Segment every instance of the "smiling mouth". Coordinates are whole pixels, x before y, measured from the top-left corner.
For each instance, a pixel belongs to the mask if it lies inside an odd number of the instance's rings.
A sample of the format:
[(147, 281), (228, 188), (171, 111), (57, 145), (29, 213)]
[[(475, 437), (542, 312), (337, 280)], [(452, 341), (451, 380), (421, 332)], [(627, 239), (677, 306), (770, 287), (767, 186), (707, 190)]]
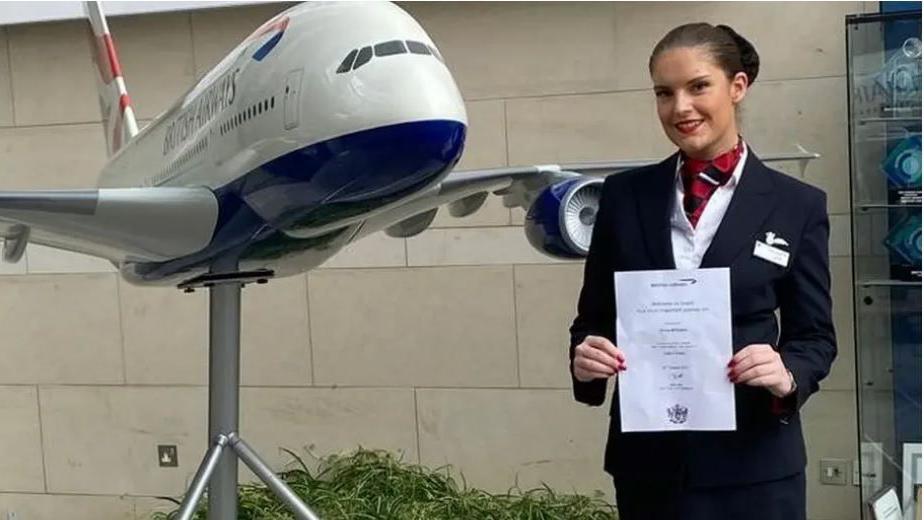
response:
[(698, 120), (694, 120), (681, 122), (674, 125), (675, 128), (680, 132), (684, 134), (689, 134), (693, 133), (700, 128), (704, 121), (705, 120), (700, 119)]

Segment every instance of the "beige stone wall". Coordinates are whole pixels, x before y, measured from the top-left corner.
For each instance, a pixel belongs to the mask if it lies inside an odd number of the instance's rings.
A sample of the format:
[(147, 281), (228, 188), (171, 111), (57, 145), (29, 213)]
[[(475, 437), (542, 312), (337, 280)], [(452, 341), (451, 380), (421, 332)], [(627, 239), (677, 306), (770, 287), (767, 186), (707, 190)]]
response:
[[(440, 214), (433, 229), (403, 241), (375, 235), (343, 252), (318, 271), (244, 291), (242, 433), (278, 467), (289, 460), (277, 447), (326, 454), (360, 445), (401, 451), (408, 460), (432, 466), (455, 464), (472, 484), (502, 490), (517, 480), (525, 488), (543, 481), (561, 490), (612, 492), (601, 466), (606, 413), (571, 402), (565, 365), (566, 334), (580, 282), (581, 264), (550, 261), (529, 248), (520, 228), (523, 212), (504, 209), (496, 198), (474, 216), (459, 220)], [(658, 157), (672, 150), (656, 123), (646, 66), (651, 47), (669, 27), (692, 20), (728, 23), (753, 40), (763, 59), (762, 73), (744, 112), (744, 136), (761, 153), (792, 151), (797, 143), (824, 155), (804, 172), (787, 170), (828, 191), (832, 226), (831, 248), (836, 322), (842, 349), (833, 373), (805, 410), (811, 519), (818, 520), (858, 519), (858, 488), (822, 486), (817, 482), (820, 457), (856, 458), (856, 425), (849, 244), (844, 14), (875, 10), (875, 3), (836, 3), (406, 4), (440, 46), (467, 100), (471, 129), (462, 169), (548, 162)], [(22, 263), (0, 267), (0, 517), (14, 511), (20, 520), (59, 518), (100, 520), (142, 518), (164, 504), (150, 497), (181, 494), (206, 445), (206, 296), (165, 289), (141, 289), (125, 284), (105, 262), (31, 245)], [(0, 27), (0, 189), (91, 186), (106, 157), (82, 21)], [(153, 118), (253, 28), (281, 8), (270, 5), (111, 19), (129, 88), (141, 119)], [(157, 444), (178, 444), (180, 468), (157, 468)]]

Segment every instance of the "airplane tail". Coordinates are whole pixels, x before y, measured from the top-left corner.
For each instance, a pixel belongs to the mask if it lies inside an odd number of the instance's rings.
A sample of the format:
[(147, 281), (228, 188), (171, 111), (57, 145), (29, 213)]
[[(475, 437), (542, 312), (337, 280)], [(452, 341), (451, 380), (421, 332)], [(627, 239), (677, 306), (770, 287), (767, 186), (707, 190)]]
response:
[(90, 26), (90, 33), (92, 56), (97, 69), (97, 85), (100, 105), (109, 156), (113, 155), (138, 132), (138, 128), (122, 74), (114, 43), (111, 37), (106, 19), (98, 1), (88, 1), (83, 3)]

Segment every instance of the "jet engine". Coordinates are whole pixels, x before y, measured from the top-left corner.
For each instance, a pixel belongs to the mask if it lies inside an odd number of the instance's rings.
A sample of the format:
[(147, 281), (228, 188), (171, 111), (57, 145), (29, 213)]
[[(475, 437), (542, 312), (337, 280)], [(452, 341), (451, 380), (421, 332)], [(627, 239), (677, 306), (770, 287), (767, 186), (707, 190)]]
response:
[(524, 226), (527, 239), (534, 248), (550, 256), (562, 259), (576, 259), (585, 257), (589, 250), (594, 222), (595, 222), (602, 190), (603, 179), (582, 176), (556, 183), (545, 188), (535, 200), (528, 210)]

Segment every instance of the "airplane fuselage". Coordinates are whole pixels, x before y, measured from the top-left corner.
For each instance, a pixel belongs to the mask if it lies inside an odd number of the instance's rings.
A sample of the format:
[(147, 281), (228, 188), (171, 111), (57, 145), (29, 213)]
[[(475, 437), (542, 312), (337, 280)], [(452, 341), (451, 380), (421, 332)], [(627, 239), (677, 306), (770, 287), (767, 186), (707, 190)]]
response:
[(462, 153), (467, 123), (464, 104), (454, 80), (428, 35), (409, 15), (391, 3), (310, 3), (289, 9), (267, 22), (203, 77), (179, 102), (151, 123), (111, 159), (100, 174), (100, 188), (153, 187), (209, 187), (219, 201), (213, 234), (198, 252), (161, 262), (124, 261), (120, 266), (123, 275), (136, 282), (164, 282), (185, 279), (207, 271), (217, 257), (238, 257), (241, 269), (271, 269), (281, 275), (304, 271), (320, 264), (364, 232), (363, 223), (370, 216), (391, 207), (438, 182), (453, 168)]

